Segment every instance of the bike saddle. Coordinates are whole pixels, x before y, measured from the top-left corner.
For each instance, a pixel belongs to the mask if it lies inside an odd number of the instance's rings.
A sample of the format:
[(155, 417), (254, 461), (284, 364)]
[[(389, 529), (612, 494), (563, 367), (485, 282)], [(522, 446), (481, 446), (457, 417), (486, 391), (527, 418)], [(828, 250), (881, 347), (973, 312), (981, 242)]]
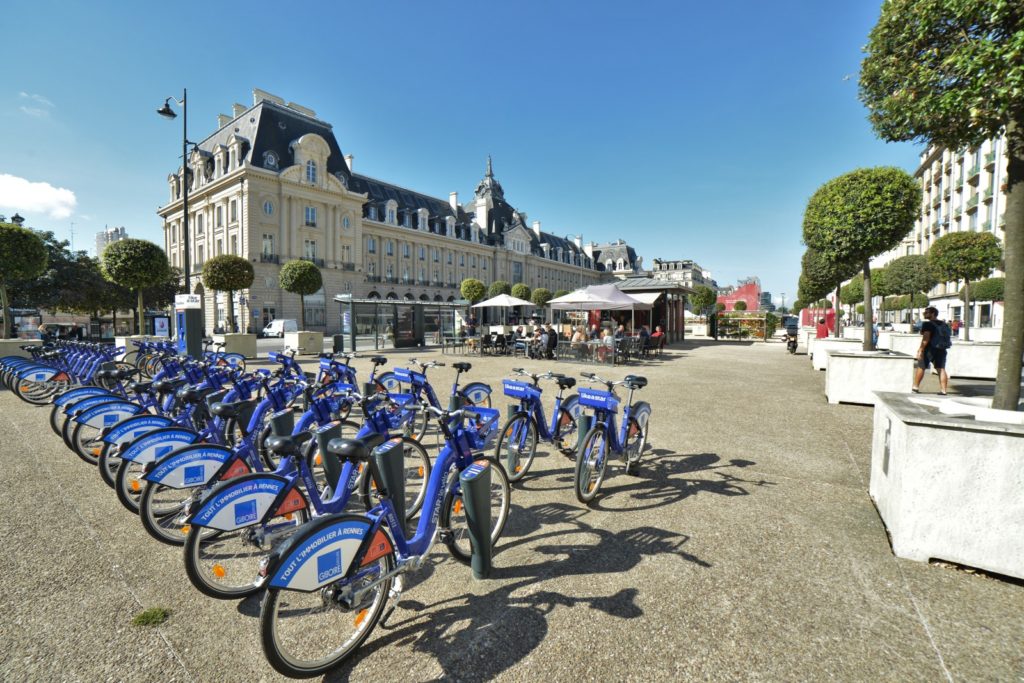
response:
[(165, 379), (161, 380), (153, 381), (152, 388), (160, 394), (167, 394), (175, 392), (180, 387), (186, 383), (186, 380), (182, 379)]
[(375, 366), (381, 365), (385, 365), (387, 362), (387, 358), (380, 356), (375, 356), (370, 359), (372, 364)]
[(574, 378), (563, 376), (556, 376), (554, 379), (560, 389), (568, 389), (572, 388), (576, 385), (576, 381)]
[(461, 372), (468, 372), (472, 368), (472, 364), (467, 362), (459, 362), (451, 364), (453, 365), (451, 366)]
[(154, 383), (153, 381), (137, 381), (131, 383), (128, 388), (132, 393), (141, 394), (150, 391)]
[(251, 398), (243, 401), (231, 401), (227, 402), (221, 401), (210, 406), (210, 413), (218, 417), (222, 417), (226, 419), (233, 417), (238, 417), (244, 410), (250, 406), (255, 406), (257, 402), (255, 398)]
[(645, 377), (632, 375), (627, 375), (623, 380), (627, 387), (631, 389), (642, 389), (649, 383)]
[(200, 392), (196, 387), (186, 386), (177, 390), (175, 395), (177, 399), (185, 403), (197, 403), (202, 397)]
[(340, 438), (329, 441), (326, 448), (328, 453), (338, 456), (340, 458), (352, 460), (367, 460), (372, 450), (385, 441), (384, 434), (371, 434), (365, 437), (357, 439), (350, 439)]
[(284, 436), (274, 436), (268, 437), (264, 443), (267, 449), (278, 456), (299, 455), (303, 444), (310, 440), (313, 436), (313, 432), (302, 432), (296, 435)]

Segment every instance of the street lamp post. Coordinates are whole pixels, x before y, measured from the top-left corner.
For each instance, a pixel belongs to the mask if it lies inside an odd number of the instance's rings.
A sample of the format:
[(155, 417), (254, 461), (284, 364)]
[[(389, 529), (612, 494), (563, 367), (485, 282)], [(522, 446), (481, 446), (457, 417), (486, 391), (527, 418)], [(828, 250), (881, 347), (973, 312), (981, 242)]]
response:
[(191, 269), (190, 254), (189, 206), (188, 202), (189, 190), (189, 175), (187, 149), (190, 143), (187, 138), (187, 89), (183, 89), (183, 95), (181, 100), (171, 97), (166, 98), (163, 106), (157, 110), (158, 114), (170, 120), (176, 119), (176, 115), (169, 105), (172, 100), (182, 108), (183, 127), (182, 144), (182, 158), (183, 162), (182, 171), (183, 226), (183, 249), (184, 281), (186, 293), (191, 293), (190, 280), (190, 273)]

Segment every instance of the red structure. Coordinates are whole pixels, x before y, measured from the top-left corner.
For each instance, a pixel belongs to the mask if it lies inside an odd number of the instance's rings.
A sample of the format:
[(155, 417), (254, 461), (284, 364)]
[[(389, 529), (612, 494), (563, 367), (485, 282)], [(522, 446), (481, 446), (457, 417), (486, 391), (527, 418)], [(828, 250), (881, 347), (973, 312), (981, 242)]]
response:
[(805, 327), (815, 327), (819, 319), (825, 317), (826, 325), (830, 333), (834, 333), (835, 329), (835, 308), (824, 309), (818, 308), (803, 308), (800, 313), (800, 324)]
[(736, 301), (744, 301), (746, 304), (746, 310), (753, 311), (760, 309), (760, 304), (761, 286), (757, 277), (740, 282), (740, 284), (729, 293), (721, 294), (716, 298), (718, 302), (724, 304), (726, 311), (733, 311)]

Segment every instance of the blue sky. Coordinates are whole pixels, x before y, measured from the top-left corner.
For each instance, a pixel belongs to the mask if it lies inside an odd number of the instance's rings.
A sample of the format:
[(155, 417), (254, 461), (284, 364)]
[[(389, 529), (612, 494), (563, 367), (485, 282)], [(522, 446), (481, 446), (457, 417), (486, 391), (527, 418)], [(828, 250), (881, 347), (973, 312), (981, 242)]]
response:
[(217, 113), (229, 113), (232, 102), (250, 104), (254, 86), (313, 109), (332, 125), (343, 152), (353, 154), (359, 172), (444, 198), (453, 190), (468, 201), (490, 154), (509, 201), (550, 232), (601, 242), (624, 238), (650, 263), (654, 258), (695, 259), (723, 285), (756, 274), (765, 289), (793, 300), (799, 269), (802, 210), (820, 183), (855, 167), (890, 164), (914, 170), (919, 149), (875, 140), (856, 95), (860, 50), (881, 8), (879, 0), (743, 2), (469, 2), (263, 3), (79, 3), (7, 0), (4, 11), (8, 37), (17, 36), (18, 49), (7, 49), (0, 77), (0, 214), (20, 213), (33, 226), (66, 236), (73, 222), (76, 248), (91, 247), (103, 225), (125, 225), (130, 234), (163, 243), (156, 208), (167, 200), (166, 175), (179, 164), (181, 127), (154, 114), (165, 97), (189, 89), (189, 137), (195, 140), (214, 132)]

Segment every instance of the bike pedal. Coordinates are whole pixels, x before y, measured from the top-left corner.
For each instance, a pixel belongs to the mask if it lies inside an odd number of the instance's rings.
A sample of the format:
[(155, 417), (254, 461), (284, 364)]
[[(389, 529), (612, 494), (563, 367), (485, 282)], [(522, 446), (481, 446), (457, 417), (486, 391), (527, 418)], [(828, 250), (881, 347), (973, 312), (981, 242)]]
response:
[(439, 531), (438, 536), (439, 540), (443, 543), (449, 543), (453, 541), (453, 536), (451, 531), (447, 529), (443, 529)]

